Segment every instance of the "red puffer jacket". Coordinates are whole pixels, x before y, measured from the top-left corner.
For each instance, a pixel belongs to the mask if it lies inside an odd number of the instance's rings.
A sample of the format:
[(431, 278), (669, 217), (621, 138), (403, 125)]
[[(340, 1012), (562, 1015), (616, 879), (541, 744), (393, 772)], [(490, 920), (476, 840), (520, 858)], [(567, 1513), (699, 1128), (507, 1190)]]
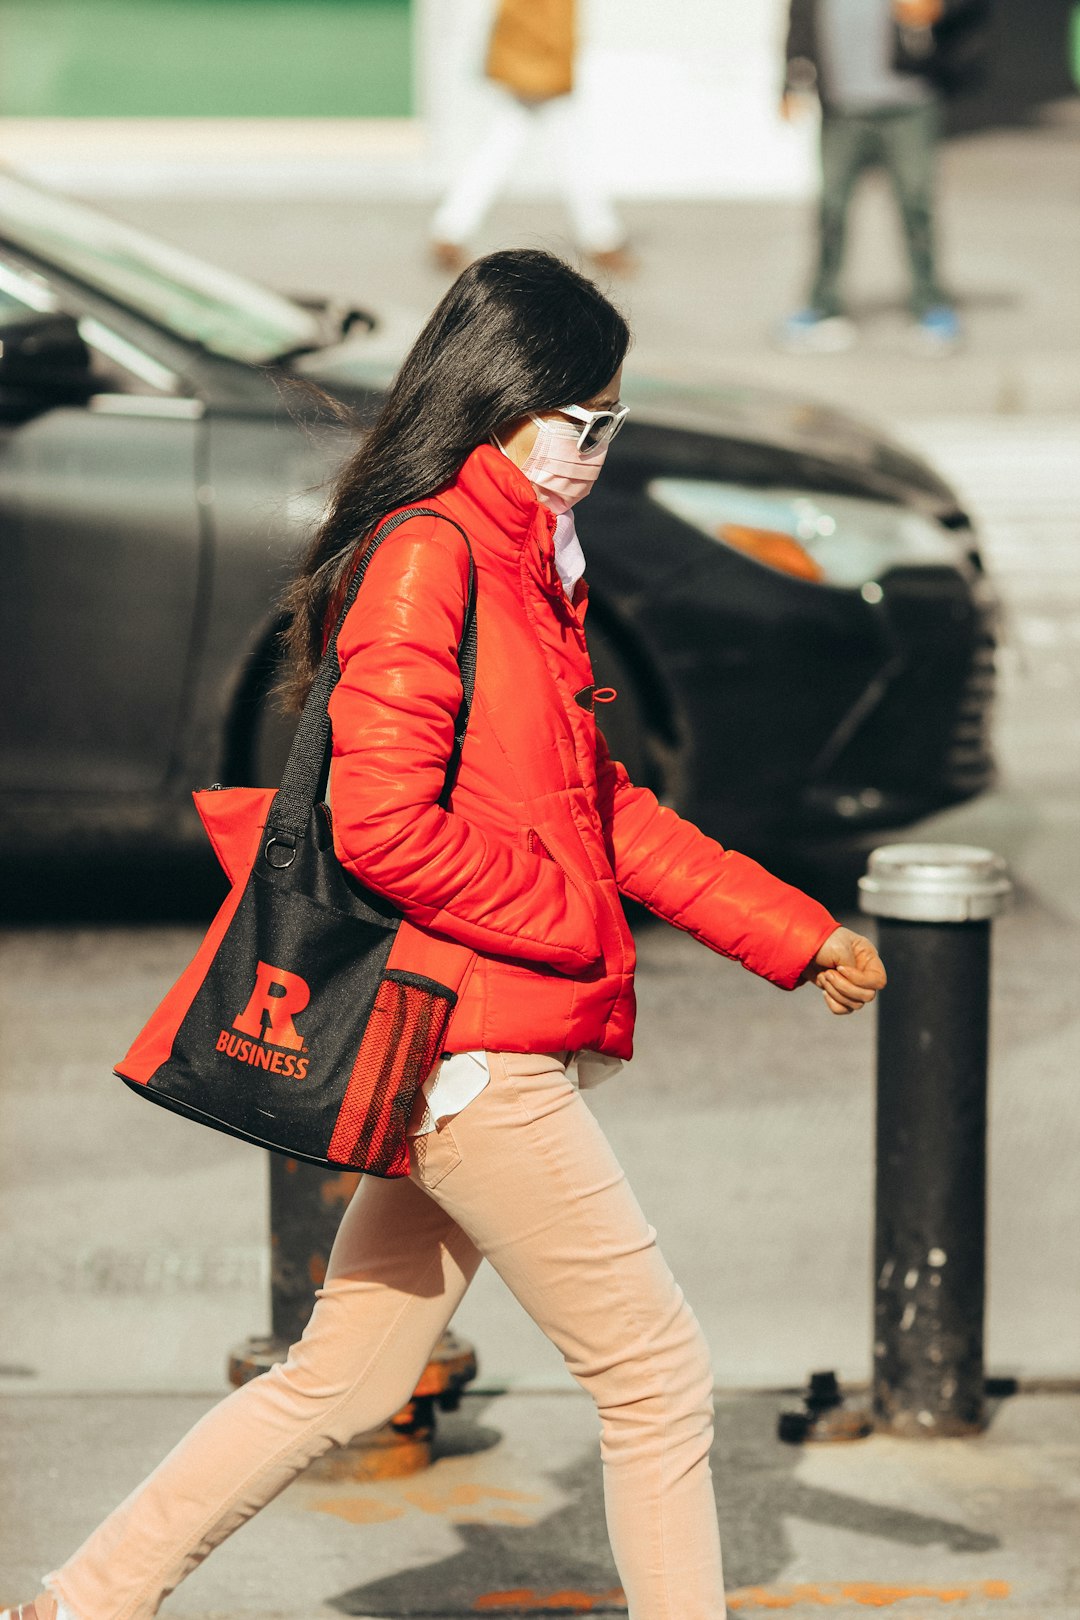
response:
[(516, 466), (493, 446), (474, 450), (452, 485), (424, 503), (456, 520), (470, 537), (477, 573), (478, 660), (474, 703), (450, 813), (437, 807), (462, 692), (455, 655), (463, 624), (469, 561), (461, 534), (438, 518), (410, 518), (381, 545), (338, 637), (342, 676), (331, 701), (333, 749), (331, 788), (337, 853), (364, 883), (393, 901), (412, 923), (478, 953), (449, 1027), (448, 1050), (540, 1051), (590, 1049), (629, 1057), (634, 1023), (634, 945), (619, 902), (620, 890), (714, 949), (788, 989), (837, 923), (824, 908), (737, 852), (724, 849), (630, 781), (608, 754), (591, 709), (592, 674), (584, 636), (585, 585), (567, 602), (554, 567), (554, 519)]

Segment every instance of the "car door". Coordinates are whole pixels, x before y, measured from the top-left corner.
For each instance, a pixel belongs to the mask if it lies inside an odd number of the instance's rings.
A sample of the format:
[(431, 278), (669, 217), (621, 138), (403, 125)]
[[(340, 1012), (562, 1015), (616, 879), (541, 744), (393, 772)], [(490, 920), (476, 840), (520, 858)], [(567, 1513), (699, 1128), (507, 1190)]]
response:
[[(53, 400), (46, 385), (31, 399), (6, 396), (0, 369), (0, 631), (5, 670), (0, 768), (4, 789), (33, 793), (155, 795), (167, 779), (188, 685), (206, 547), (198, 495), (202, 409), (157, 362), (97, 320), (80, 319), (77, 330), (86, 343), (90, 377), (82, 399)], [(0, 330), (29, 309), (59, 308), (42, 280), (0, 260)]]

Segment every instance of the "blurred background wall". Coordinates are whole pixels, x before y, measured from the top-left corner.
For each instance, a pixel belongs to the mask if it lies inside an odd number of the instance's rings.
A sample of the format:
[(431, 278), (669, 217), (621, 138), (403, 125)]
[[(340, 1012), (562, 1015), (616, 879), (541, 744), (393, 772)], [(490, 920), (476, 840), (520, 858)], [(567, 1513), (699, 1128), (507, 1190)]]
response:
[[(350, 188), (376, 195), (434, 195), (467, 147), (488, 95), (480, 70), (494, 0), (0, 0), (0, 158), (65, 186), (142, 190), (162, 187)], [(787, 0), (724, 5), (714, 0), (679, 0), (659, 17), (653, 0), (582, 0), (581, 88), (594, 141), (616, 190), (625, 197), (802, 196), (814, 175), (812, 128), (784, 126), (775, 108)], [(1075, 27), (1076, 0), (998, 0), (992, 73), (983, 89), (952, 110), (955, 128), (1025, 121), (1041, 103), (1070, 93), (1070, 26)], [(539, 155), (519, 176), (523, 193), (545, 189)]]
[[(755, 0), (754, 4), (718, 5), (715, 0), (680, 0), (664, 9), (661, 27), (652, 0), (588, 0), (581, 6), (583, 46), (579, 76), (592, 134), (612, 188), (622, 196), (681, 197), (798, 195), (810, 184), (812, 145), (805, 130), (785, 126), (776, 110), (787, 0)], [(419, 0), (421, 95), (440, 162), (449, 166), (465, 148), (488, 93), (479, 75), (492, 0)], [(521, 189), (537, 189), (543, 178), (538, 158), (521, 176)]]
[(56, 117), (405, 117), (413, 111), (412, 0), (4, 0), (0, 8), (0, 82), (6, 114)]

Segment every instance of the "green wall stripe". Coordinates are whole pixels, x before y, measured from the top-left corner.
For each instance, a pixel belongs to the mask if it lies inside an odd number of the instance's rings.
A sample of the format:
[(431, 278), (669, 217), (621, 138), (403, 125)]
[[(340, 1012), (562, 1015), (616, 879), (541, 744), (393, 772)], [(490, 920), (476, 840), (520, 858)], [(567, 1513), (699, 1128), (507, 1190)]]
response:
[(0, 0), (0, 116), (204, 116), (291, 117), (406, 116), (412, 112), (411, 0)]

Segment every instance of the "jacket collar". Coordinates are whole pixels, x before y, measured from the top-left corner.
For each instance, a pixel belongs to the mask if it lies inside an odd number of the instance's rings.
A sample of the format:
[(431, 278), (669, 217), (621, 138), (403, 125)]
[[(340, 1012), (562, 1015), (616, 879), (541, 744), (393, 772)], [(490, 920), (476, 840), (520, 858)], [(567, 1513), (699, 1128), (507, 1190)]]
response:
[(554, 564), (555, 516), (539, 501), (531, 484), (517, 466), (494, 445), (482, 444), (472, 451), (454, 481), (439, 494), (470, 534), (488, 550), (510, 562), (517, 563), (524, 548), (532, 541), (542, 571), (547, 573)]

